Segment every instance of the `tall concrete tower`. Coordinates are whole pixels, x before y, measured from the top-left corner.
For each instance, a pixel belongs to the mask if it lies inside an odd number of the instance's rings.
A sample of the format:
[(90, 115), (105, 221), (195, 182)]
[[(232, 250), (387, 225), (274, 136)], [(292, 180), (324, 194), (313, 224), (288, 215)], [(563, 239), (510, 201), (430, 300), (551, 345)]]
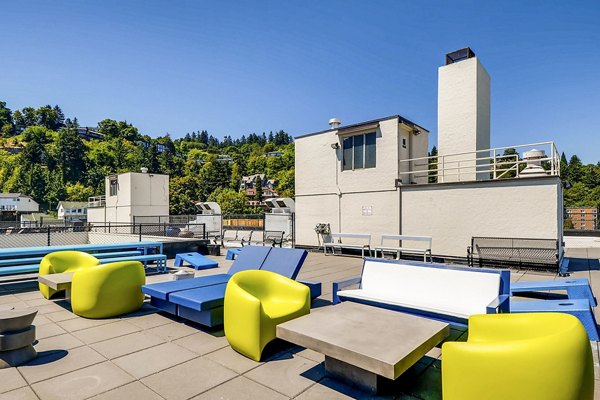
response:
[[(438, 140), (439, 170), (443, 168), (445, 172), (439, 172), (439, 182), (446, 182), (489, 179), (489, 172), (480, 172), (489, 168), (489, 160), (476, 160), (476, 158), (490, 156), (489, 152), (480, 151), (490, 148), (490, 77), (474, 53), (470, 48), (465, 48), (446, 55), (446, 64), (438, 69)], [(470, 153), (461, 155), (456, 153)]]

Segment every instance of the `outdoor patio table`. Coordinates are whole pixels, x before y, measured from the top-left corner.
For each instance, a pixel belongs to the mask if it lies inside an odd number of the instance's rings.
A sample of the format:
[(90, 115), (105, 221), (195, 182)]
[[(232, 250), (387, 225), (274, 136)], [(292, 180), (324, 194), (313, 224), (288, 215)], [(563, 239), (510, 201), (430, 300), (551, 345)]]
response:
[(315, 310), (308, 315), (278, 325), (276, 329), (276, 337), (321, 353), (325, 355), (325, 368), (330, 374), (374, 393), (379, 392), (413, 365), (434, 347), (449, 335), (449, 324), (425, 318), (385, 309), (352, 302), (344, 302), (338, 305)]

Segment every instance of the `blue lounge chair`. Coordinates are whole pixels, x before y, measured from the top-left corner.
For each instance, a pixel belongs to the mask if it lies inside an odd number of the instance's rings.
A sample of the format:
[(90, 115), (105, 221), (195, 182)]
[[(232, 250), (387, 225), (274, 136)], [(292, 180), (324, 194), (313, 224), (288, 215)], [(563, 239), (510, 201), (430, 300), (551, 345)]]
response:
[[(276, 248), (259, 246), (245, 246), (226, 274), (219, 274), (178, 281), (172, 281), (146, 285), (142, 286), (142, 291), (151, 297), (151, 304), (162, 310), (210, 327), (222, 324), (223, 320), (223, 300), (227, 283), (233, 274), (240, 271), (254, 269), (262, 269), (278, 273), (292, 279), (296, 278), (308, 254), (305, 250)], [(321, 294), (321, 283), (300, 281), (311, 288), (311, 297), (316, 298)]]

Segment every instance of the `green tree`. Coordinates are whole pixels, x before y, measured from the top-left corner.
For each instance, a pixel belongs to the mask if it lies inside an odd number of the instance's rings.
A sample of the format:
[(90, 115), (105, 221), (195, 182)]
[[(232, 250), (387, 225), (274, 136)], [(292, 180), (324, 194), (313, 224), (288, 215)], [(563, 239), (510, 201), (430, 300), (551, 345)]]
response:
[(255, 184), (255, 191), (254, 200), (260, 203), (263, 201), (263, 184), (262, 180), (258, 174), (255, 179), (254, 186)]
[(86, 186), (79, 182), (75, 183), (67, 183), (66, 188), (66, 200), (73, 201), (88, 201), (88, 199), (98, 193), (94, 193), (94, 187)]
[(221, 188), (216, 189), (208, 198), (208, 201), (212, 201), (217, 202), (220, 206), (223, 214), (243, 214), (248, 211), (247, 200), (245, 194), (229, 188)]
[(65, 182), (75, 182), (80, 180), (85, 174), (86, 161), (85, 146), (75, 129), (67, 128), (61, 130), (58, 135), (56, 157), (58, 166), (59, 166), (62, 172), (62, 177)]
[(0, 132), (4, 137), (9, 136), (13, 134), (14, 129), (14, 125), (12, 115), (12, 113), (10, 109), (6, 107), (6, 102), (0, 101)]

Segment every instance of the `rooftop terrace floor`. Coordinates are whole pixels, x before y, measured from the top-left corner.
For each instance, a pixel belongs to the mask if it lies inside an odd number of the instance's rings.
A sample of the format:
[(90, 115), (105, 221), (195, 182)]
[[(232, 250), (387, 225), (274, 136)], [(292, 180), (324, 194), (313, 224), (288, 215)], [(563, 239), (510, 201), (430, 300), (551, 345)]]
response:
[[(39, 354), (37, 359), (25, 366), (0, 370), (0, 399), (227, 399), (329, 399), (372, 398), (365, 393), (327, 377), (325, 373), (321, 354), (282, 342), (272, 346), (265, 362), (258, 363), (241, 356), (229, 347), (222, 330), (211, 330), (162, 313), (147, 304), (138, 312), (116, 318), (100, 320), (83, 319), (73, 314), (65, 300), (48, 301), (38, 292), (36, 281), (0, 284), (0, 305), (37, 308), (39, 312), (35, 322), (39, 343), (35, 346)], [(440, 348), (435, 348), (402, 376), (396, 394), (384, 398), (397, 399), (441, 399), (441, 363)], [(311, 252), (300, 274), (300, 278), (323, 281), (323, 295), (313, 305), (327, 307), (331, 298), (331, 284), (334, 280), (359, 275), (362, 263), (360, 258), (326, 256)], [(567, 255), (576, 258), (571, 262), (572, 276), (589, 278), (595, 292), (600, 292), (600, 249), (585, 247), (570, 249)], [(513, 281), (553, 279), (553, 274), (528, 271), (512, 271)], [(197, 276), (224, 272), (232, 263), (221, 257), (212, 257), (218, 260), (220, 268), (196, 272)], [(596, 379), (600, 379), (598, 344), (592, 341), (595, 365)], [(465, 330), (452, 329), (450, 340), (466, 340)], [(147, 276), (148, 283), (166, 280), (167, 275)], [(600, 400), (600, 387), (596, 381), (596, 398)]]

